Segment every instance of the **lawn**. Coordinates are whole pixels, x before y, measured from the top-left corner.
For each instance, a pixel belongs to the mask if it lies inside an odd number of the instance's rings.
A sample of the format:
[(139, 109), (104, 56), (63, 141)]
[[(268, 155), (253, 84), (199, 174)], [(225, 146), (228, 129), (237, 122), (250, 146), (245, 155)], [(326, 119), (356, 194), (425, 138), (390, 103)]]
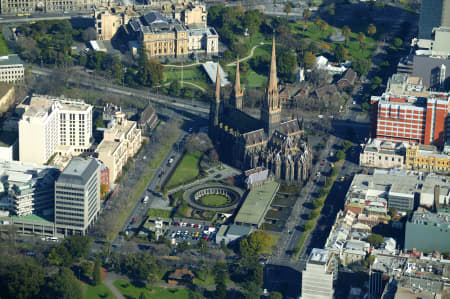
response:
[(6, 42), (2, 33), (0, 33), (0, 55), (12, 54), (11, 53), (11, 52), (8, 47)]
[(93, 286), (88, 284), (83, 286), (85, 290), (84, 297), (86, 299), (97, 299), (116, 298), (109, 289), (103, 284), (101, 284), (97, 286)]
[(148, 212), (148, 216), (151, 216), (165, 218), (170, 218), (172, 212), (171, 210), (167, 210), (151, 208)]
[(184, 289), (166, 288), (150, 286), (145, 287), (138, 287), (133, 285), (129, 282), (122, 280), (118, 280), (113, 283), (116, 288), (127, 298), (134, 298), (138, 299), (142, 292), (145, 294), (147, 298), (170, 299), (188, 299), (190, 292), (188, 289)]
[(203, 205), (214, 207), (227, 205), (228, 204), (231, 202), (231, 199), (225, 196), (217, 194), (211, 194), (201, 197), (201, 200), (200, 200)]
[(268, 246), (261, 252), (264, 254), (272, 254), (272, 253), (276, 246), (280, 237), (279, 235), (272, 234), (268, 234), (270, 237), (270, 242)]
[(196, 152), (194, 153), (187, 153), (183, 156), (182, 160), (179, 164), (176, 169), (171, 176), (166, 186), (169, 189), (173, 188), (173, 187), (181, 185), (185, 183), (194, 180), (198, 176), (199, 172), (198, 164), (199, 164), (201, 153)]
[(183, 68), (166, 67), (164, 70), (165, 80), (163, 84), (169, 82), (173, 82), (171, 81), (177, 80), (181, 81), (181, 76), (183, 79), (183, 81), (190, 82), (198, 85), (205, 89), (209, 88), (210, 83), (205, 73), (202, 68), (199, 64), (198, 66), (194, 66)]

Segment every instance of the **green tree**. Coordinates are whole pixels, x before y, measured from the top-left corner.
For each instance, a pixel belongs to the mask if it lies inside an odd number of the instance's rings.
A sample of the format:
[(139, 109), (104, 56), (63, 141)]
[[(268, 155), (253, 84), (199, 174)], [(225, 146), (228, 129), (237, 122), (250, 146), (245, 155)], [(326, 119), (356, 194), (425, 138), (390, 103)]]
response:
[(344, 151), (342, 150), (338, 150), (336, 154), (336, 158), (338, 161), (343, 160), (345, 159), (346, 155)]
[(286, 4), (283, 10), (284, 12), (285, 14), (286, 12), (286, 19), (288, 18), (288, 14), (292, 12), (292, 8), (290, 4)]
[(179, 81), (177, 80), (175, 80), (171, 82), (169, 90), (169, 94), (176, 97), (180, 96), (181, 90), (181, 86)]
[(58, 274), (53, 276), (50, 280), (48, 284), (48, 290), (44, 293), (48, 294), (48, 298), (74, 299), (83, 299), (83, 292), (80, 284), (74, 275), (74, 273), (68, 268), (63, 267)]
[(81, 275), (85, 277), (89, 277), (91, 275), (92, 271), (92, 266), (91, 262), (87, 261), (84, 261), (80, 263), (80, 265)]
[(373, 24), (369, 24), (367, 30), (367, 34), (370, 36), (374, 36), (376, 33), (376, 26)]
[(147, 297), (144, 292), (141, 292), (139, 296), (139, 299), (147, 299)]
[(259, 230), (252, 233), (245, 238), (240, 242), (239, 247), (240, 252), (243, 257), (255, 256), (259, 256), (263, 250), (269, 246), (270, 242), (270, 237), (265, 231)]
[(243, 291), (244, 297), (246, 299), (259, 299), (261, 296), (261, 286), (256, 283), (252, 281), (251, 281), (245, 284), (245, 286), (244, 293)]
[(359, 59), (354, 62), (353, 63), (353, 67), (355, 71), (362, 75), (367, 75), (371, 67), (371, 61), (367, 59)]
[(391, 218), (395, 217), (396, 213), (396, 208), (394, 207), (390, 207), (389, 210), (389, 212), (388, 212)]
[(348, 141), (349, 140), (344, 140), (341, 145), (341, 146), (345, 153), (346, 152), (352, 147), (352, 142)]
[(8, 259), (1, 260), (0, 269), (0, 276), (1, 298), (22, 298), (26, 299), (36, 298), (41, 288), (44, 284), (45, 273), (43, 269), (31, 260), (27, 259), (20, 261)]
[(368, 241), (373, 247), (378, 248), (384, 240), (382, 235), (377, 234), (370, 234), (367, 239)]
[(100, 259), (97, 259), (95, 263), (93, 273), (93, 277), (92, 282), (94, 286), (96, 286), (100, 285), (102, 281), (101, 272), (101, 263)]
[(322, 21), (319, 27), (322, 32), (326, 33), (326, 30), (327, 32), (329, 26), (327, 22), (323, 21)]
[(363, 50), (364, 52), (365, 45), (366, 35), (365, 37), (364, 33), (360, 32), (357, 37), (358, 43), (359, 41), (360, 46)]
[(328, 12), (330, 16), (334, 16), (335, 14), (335, 4), (333, 3), (331, 3), (329, 7)]
[(313, 205), (314, 209), (316, 209), (322, 207), (324, 204), (325, 203), (321, 200), (317, 198), (313, 200)]
[(317, 210), (313, 210), (309, 213), (308, 218), (309, 219), (311, 220), (317, 218), (319, 216), (319, 212)]
[(304, 227), (305, 231), (309, 231), (313, 229), (314, 228), (314, 224), (312, 220), (307, 221), (304, 225)]
[(372, 78), (371, 83), (371, 87), (372, 91), (376, 90), (382, 83), (382, 78), (378, 77), (380, 76), (374, 76), (376, 77)]
[(249, 34), (252, 35), (260, 31), (261, 25), (264, 19), (264, 15), (260, 12), (257, 10), (247, 10), (244, 15), (243, 20), (243, 26), (248, 29)]
[(319, 197), (324, 197), (328, 195), (329, 189), (325, 188), (322, 188), (319, 192)]
[(214, 294), (214, 298), (223, 299), (227, 298), (226, 285), (226, 267), (223, 263), (219, 263), (215, 265), (214, 270), (214, 278), (216, 286), (216, 289)]
[(72, 236), (68, 238), (67, 238), (64, 244), (67, 248), (73, 259), (83, 258), (87, 258), (91, 248), (92, 242), (93, 241), (91, 237), (85, 236)]
[(398, 49), (399, 48), (403, 45), (403, 41), (402, 39), (397, 37), (398, 38), (394, 38), (393, 43), (394, 47)]
[(59, 244), (51, 250), (47, 258), (47, 262), (50, 264), (59, 266), (60, 265), (68, 267), (72, 264), (72, 257), (70, 253), (64, 244)]
[(342, 34), (344, 35), (345, 39), (345, 46), (348, 47), (348, 43), (350, 38), (351, 33), (351, 29), (347, 26), (344, 26), (342, 29)]
[(348, 55), (348, 51), (342, 44), (338, 44), (335, 48), (334, 50), (334, 54), (339, 63), (346, 60)]
[(277, 69), (279, 77), (282, 81), (287, 81), (291, 82), (293, 81), (295, 77), (294, 72), (298, 65), (296, 55), (292, 52), (291, 51), (282, 49), (277, 56)]
[(362, 112), (363, 111), (368, 111), (370, 107), (369, 103), (365, 102), (364, 101), (361, 105)]
[(270, 292), (269, 298), (272, 299), (283, 299), (283, 295), (279, 292)]
[(330, 172), (330, 176), (333, 177), (337, 175), (338, 173), (338, 169), (336, 167), (332, 167)]
[(303, 65), (306, 66), (304, 67), (309, 69), (313, 68), (316, 62), (316, 58), (312, 52), (308, 51), (309, 52), (305, 52), (305, 54), (303, 58)]
[(306, 29), (306, 24), (311, 15), (311, 12), (308, 8), (303, 11), (304, 24), (305, 26), (303, 27), (303, 31), (307, 30)]

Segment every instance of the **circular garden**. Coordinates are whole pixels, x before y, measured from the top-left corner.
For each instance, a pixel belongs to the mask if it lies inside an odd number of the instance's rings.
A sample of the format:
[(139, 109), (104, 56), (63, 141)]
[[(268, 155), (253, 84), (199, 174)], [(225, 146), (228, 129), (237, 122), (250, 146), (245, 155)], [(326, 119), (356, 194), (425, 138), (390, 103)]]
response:
[(185, 192), (184, 198), (189, 204), (195, 208), (205, 210), (210, 210), (223, 211), (233, 209), (237, 206), (241, 199), (242, 195), (242, 190), (234, 187), (216, 184), (212, 185), (205, 185), (197, 186)]

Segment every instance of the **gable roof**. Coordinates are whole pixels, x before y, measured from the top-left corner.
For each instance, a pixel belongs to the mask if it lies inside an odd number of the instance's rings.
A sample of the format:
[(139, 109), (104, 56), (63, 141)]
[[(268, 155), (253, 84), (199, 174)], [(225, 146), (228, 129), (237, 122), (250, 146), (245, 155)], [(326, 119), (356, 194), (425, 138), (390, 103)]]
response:
[(329, 85), (327, 85), (317, 89), (315, 92), (318, 97), (321, 98), (326, 96), (333, 95), (338, 93), (338, 91), (335, 85), (333, 84)]
[(260, 129), (246, 133), (242, 135), (245, 141), (246, 145), (252, 145), (266, 141), (267, 141), (267, 136), (264, 131), (264, 129)]
[(344, 76), (337, 82), (338, 86), (347, 86), (354, 85), (357, 75), (352, 69), (348, 69)]
[(292, 119), (294, 120), (291, 120), (281, 123), (279, 128), (278, 129), (279, 132), (287, 136), (292, 135), (290, 134), (296, 133), (301, 131), (298, 120), (296, 119)]

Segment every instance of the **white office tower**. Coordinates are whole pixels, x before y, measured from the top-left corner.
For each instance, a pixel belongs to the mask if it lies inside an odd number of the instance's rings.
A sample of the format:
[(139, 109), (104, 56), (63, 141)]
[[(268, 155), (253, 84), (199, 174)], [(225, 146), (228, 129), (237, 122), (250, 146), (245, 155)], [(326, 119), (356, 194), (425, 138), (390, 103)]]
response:
[(334, 254), (328, 250), (322, 249), (314, 248), (310, 255), (305, 269), (302, 273), (302, 299), (332, 299), (334, 294), (333, 284), (335, 273), (335, 263)]

